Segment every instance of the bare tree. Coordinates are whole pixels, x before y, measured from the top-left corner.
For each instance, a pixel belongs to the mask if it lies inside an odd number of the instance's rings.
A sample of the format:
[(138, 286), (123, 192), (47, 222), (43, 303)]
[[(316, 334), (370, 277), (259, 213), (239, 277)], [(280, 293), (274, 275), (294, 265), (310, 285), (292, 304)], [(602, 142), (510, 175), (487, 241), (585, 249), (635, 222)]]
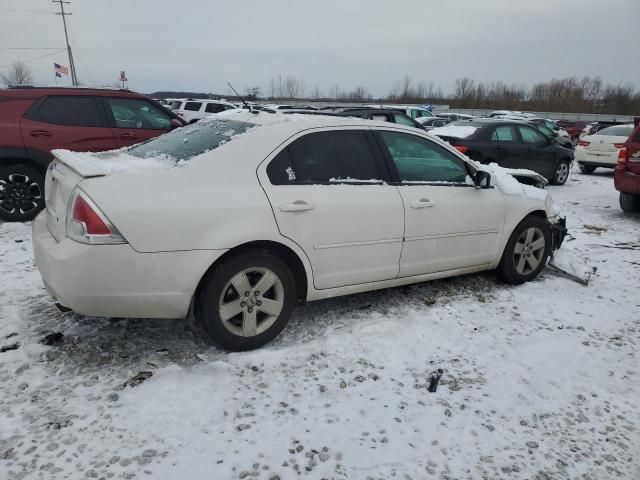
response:
[(255, 86), (253, 87), (249, 87), (245, 88), (245, 95), (247, 99), (251, 100), (255, 100), (262, 96), (262, 92), (260, 87), (259, 86)]
[(31, 84), (33, 83), (33, 77), (31, 69), (22, 61), (16, 61), (12, 63), (12, 64), (8, 74), (6, 75), (2, 75), (3, 82), (8, 86), (13, 86)]

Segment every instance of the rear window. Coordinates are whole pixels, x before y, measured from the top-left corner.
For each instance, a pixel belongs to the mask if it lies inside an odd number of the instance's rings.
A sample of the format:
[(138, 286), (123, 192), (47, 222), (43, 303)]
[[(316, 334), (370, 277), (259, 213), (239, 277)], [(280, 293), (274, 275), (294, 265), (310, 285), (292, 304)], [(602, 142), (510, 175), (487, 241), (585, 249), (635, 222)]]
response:
[(249, 129), (256, 126), (255, 124), (237, 121), (216, 119), (202, 121), (191, 125), (179, 128), (143, 143), (134, 146), (127, 150), (128, 154), (141, 158), (158, 157), (168, 157), (177, 161), (186, 161), (205, 152), (212, 150), (229, 141), (235, 136), (244, 133)]
[(601, 135), (616, 136), (629, 137), (633, 131), (634, 128), (633, 125), (622, 125), (620, 126), (616, 126), (608, 127), (598, 131), (595, 135)]
[(203, 103), (199, 102), (186, 102), (184, 108), (182, 109), (189, 111), (199, 111)]

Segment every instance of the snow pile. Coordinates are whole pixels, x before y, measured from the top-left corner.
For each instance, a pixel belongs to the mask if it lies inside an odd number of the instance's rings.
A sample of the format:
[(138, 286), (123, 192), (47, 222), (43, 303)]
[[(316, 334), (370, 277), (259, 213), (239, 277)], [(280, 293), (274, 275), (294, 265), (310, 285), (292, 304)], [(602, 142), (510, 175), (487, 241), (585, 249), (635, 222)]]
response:
[(441, 137), (466, 138), (474, 134), (479, 127), (463, 125), (446, 125), (446, 126), (434, 128), (428, 132), (429, 134)]

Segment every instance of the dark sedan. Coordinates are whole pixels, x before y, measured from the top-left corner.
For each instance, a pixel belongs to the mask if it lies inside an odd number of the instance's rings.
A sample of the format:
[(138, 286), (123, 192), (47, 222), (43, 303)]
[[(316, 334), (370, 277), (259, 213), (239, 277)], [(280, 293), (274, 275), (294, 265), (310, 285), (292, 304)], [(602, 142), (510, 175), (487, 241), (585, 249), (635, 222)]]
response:
[(463, 121), (452, 123), (443, 127), (434, 129), (430, 133), (438, 136), (472, 159), (484, 163), (495, 163), (507, 168), (519, 168), (533, 170), (548, 179), (552, 184), (561, 185), (567, 181), (574, 156), (573, 150), (563, 147), (553, 139), (545, 136), (536, 128), (524, 122), (488, 119), (478, 119), (471, 121)]

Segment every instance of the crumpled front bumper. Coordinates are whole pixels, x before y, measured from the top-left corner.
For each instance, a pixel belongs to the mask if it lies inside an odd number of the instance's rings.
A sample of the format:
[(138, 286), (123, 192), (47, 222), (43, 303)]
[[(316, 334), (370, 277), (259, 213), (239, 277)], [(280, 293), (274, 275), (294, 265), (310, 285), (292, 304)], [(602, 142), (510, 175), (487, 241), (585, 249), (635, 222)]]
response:
[(566, 217), (555, 216), (557, 217), (548, 218), (547, 222), (551, 231), (552, 237), (552, 252), (560, 248), (568, 231), (566, 227)]

